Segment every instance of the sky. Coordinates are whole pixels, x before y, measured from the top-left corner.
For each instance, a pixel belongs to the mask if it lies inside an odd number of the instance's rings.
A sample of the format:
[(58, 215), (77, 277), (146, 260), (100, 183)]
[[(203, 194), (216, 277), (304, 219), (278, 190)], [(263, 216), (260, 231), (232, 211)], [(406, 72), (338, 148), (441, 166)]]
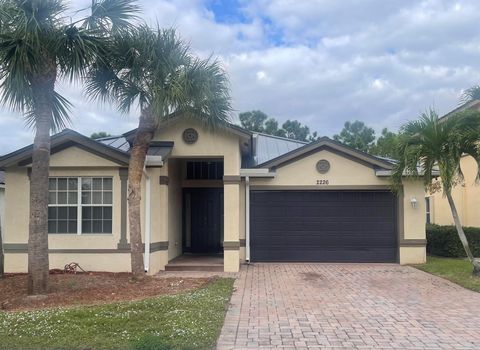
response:
[[(347, 1), (327, 0), (139, 0), (143, 13), (142, 18), (150, 24), (176, 28), (181, 36), (200, 57), (218, 56), (229, 77), (234, 110), (232, 121), (238, 121), (238, 112), (258, 109), (279, 120), (296, 119), (321, 135), (330, 137), (341, 130), (345, 121), (361, 120), (379, 132), (385, 127), (396, 131), (406, 121), (414, 119), (423, 111), (431, 107), (443, 114), (458, 106), (462, 90), (480, 83), (480, 0), (351, 0)], [(81, 82), (73, 85), (60, 82), (56, 89), (73, 103), (71, 128), (87, 135), (97, 131), (120, 134), (136, 127), (138, 111), (133, 110), (129, 115), (122, 115), (112, 107), (87, 100), (83, 94)], [(12, 151), (33, 141), (33, 131), (26, 128), (20, 115), (3, 108), (0, 112), (0, 155)], [(71, 0), (71, 9), (85, 8), (92, 0)]]

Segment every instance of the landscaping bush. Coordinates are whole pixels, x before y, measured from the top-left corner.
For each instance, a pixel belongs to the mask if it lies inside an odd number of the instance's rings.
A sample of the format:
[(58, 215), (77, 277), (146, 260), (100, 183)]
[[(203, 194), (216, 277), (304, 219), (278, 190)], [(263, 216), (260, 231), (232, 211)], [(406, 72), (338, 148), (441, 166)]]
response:
[[(466, 257), (466, 255), (460, 240), (455, 226), (427, 225), (427, 252), (432, 255), (447, 257), (454, 257), (458, 258), (462, 257)], [(480, 257), (480, 228), (470, 227), (463, 227), (472, 253), (475, 257)]]

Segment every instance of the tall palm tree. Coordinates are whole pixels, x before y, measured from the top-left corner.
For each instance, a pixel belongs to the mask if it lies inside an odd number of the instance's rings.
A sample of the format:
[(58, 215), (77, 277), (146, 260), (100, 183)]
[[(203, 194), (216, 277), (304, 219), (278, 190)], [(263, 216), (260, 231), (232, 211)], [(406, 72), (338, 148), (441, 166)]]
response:
[(464, 90), (464, 91), (461, 96), (460, 101), (461, 104), (464, 104), (468, 102), (476, 100), (480, 100), (480, 85), (476, 85)]
[(28, 255), (28, 294), (43, 294), (47, 292), (49, 267), (47, 222), (49, 161), (50, 155), (50, 131), (63, 128), (69, 121), (70, 103), (54, 89), (58, 78), (66, 77), (72, 80), (84, 74), (90, 63), (101, 54), (104, 54), (103, 48), (109, 40), (110, 33), (124, 28), (138, 9), (132, 0), (92, 0), (90, 15), (74, 23), (66, 15), (67, 8), (64, 0), (5, 0), (0, 3), (0, 75), (1, 103), (24, 114), (27, 124), (35, 129), (30, 187), (30, 213)]
[[(480, 276), (480, 264), (472, 254), (458, 214), (452, 195), (452, 188), (456, 185), (463, 183), (464, 177), (460, 165), (461, 157), (467, 155), (472, 156), (480, 165), (480, 113), (476, 111), (467, 111), (458, 113), (448, 118), (440, 119), (435, 111), (431, 110), (422, 114), (419, 119), (408, 123), (402, 127), (398, 142), (399, 150), (399, 160), (392, 177), (394, 186), (398, 189), (402, 182), (402, 178), (406, 174), (419, 176), (417, 168), (419, 164), (424, 172), (423, 177), (426, 188), (430, 189), (435, 181), (432, 171), (438, 166), (443, 193), (447, 198), (459, 237), (467, 256), (472, 263), (474, 275)], [(477, 167), (476, 181), (480, 180), (480, 168)]]
[(128, 174), (128, 205), (132, 271), (135, 278), (142, 278), (145, 272), (144, 268), (140, 217), (141, 181), (149, 144), (159, 124), (175, 115), (182, 114), (188, 118), (194, 118), (213, 128), (228, 121), (231, 108), (227, 77), (217, 60), (200, 60), (191, 53), (189, 48), (172, 29), (152, 29), (143, 24), (135, 30), (118, 36), (110, 49), (112, 56), (107, 62), (101, 61), (90, 71), (86, 91), (92, 98), (113, 101), (121, 112), (128, 112), (133, 107), (138, 108), (140, 112), (138, 128), (136, 132), (131, 153)]

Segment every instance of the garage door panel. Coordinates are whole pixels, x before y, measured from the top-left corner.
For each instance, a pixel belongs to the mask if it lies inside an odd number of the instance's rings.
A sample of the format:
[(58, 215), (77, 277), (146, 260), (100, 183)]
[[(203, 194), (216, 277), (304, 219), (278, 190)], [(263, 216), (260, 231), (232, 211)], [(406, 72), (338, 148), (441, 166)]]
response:
[(389, 192), (335, 191), (252, 191), (251, 196), (251, 261), (289, 261), (388, 262), (396, 261), (397, 251), (395, 197)]
[(252, 252), (251, 261), (267, 261), (304, 262), (309, 261), (314, 262), (340, 262), (363, 263), (379, 263), (389, 261), (391, 258), (392, 254), (395, 254), (395, 250), (391, 248), (370, 250), (353, 249), (343, 249), (343, 258), (339, 261), (339, 257), (338, 250), (323, 249), (322, 252), (321, 258), (319, 258), (318, 250), (313, 247), (310, 249), (303, 249), (302, 251), (285, 249), (272, 251), (273, 250), (263, 250)]
[[(263, 245), (270, 248), (284, 245), (293, 246), (306, 246), (304, 245), (321, 247), (328, 246), (339, 246), (339, 235), (334, 232), (328, 232), (322, 235), (310, 234), (299, 234), (295, 232), (284, 232), (280, 234), (268, 236), (261, 236), (251, 241), (251, 245)], [(353, 233), (351, 234), (343, 234), (340, 238), (346, 242), (341, 243), (341, 247), (353, 246), (364, 247), (371, 247), (371, 240), (365, 240), (365, 238)], [(395, 247), (397, 243), (392, 239), (379, 234), (376, 236), (371, 236), (375, 241), (375, 247), (380, 246)]]

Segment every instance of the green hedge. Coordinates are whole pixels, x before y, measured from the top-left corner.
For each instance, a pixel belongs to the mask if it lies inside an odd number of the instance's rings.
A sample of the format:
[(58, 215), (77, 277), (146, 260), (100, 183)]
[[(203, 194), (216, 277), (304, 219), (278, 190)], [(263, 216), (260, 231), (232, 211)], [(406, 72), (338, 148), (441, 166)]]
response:
[[(466, 255), (457, 233), (455, 226), (427, 225), (427, 252), (432, 255), (447, 257), (466, 257)], [(470, 227), (463, 227), (468, 240), (470, 248), (474, 256), (480, 257), (480, 228)]]

